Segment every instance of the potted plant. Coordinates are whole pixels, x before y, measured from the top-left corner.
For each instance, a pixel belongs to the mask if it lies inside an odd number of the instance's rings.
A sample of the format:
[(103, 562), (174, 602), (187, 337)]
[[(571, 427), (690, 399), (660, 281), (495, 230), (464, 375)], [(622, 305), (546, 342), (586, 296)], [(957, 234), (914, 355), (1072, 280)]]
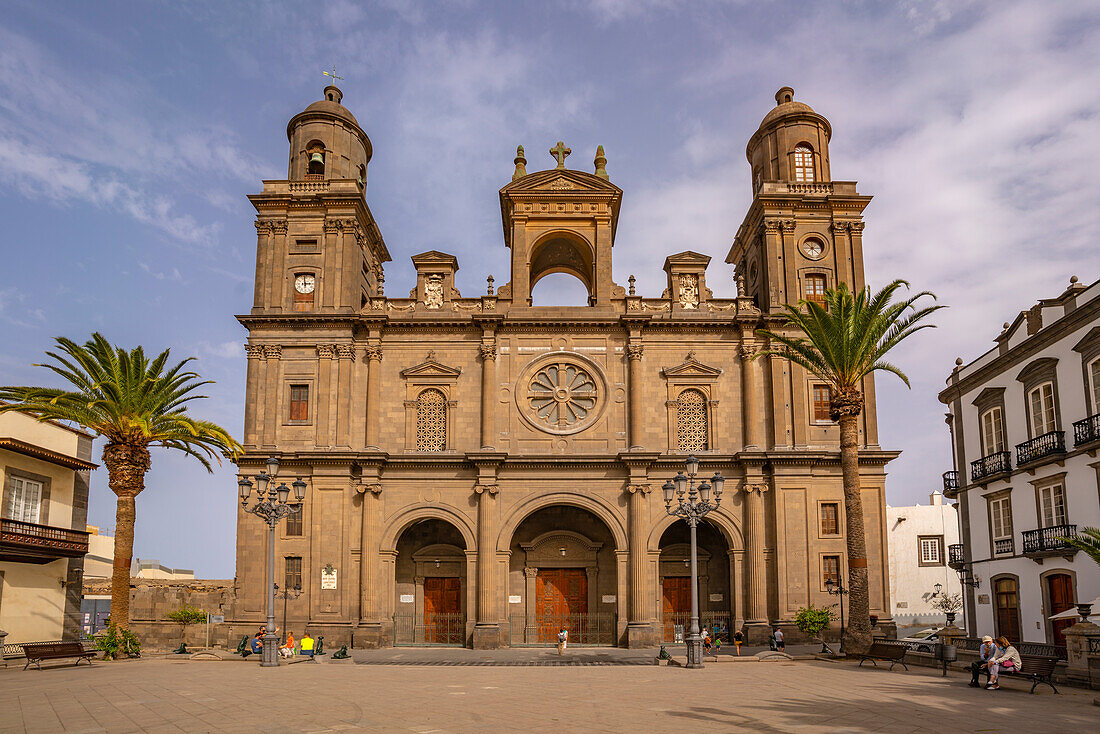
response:
[(944, 594), (940, 593), (932, 602), (932, 607), (945, 613), (948, 626), (953, 626), (957, 612), (962, 608), (963, 604), (961, 594)]

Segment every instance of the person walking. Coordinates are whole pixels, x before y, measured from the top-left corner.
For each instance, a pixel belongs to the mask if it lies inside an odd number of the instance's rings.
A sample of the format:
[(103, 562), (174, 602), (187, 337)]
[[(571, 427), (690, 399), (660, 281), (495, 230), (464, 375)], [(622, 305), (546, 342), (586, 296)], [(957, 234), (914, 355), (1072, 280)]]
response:
[(559, 656), (563, 655), (568, 643), (568, 630), (563, 626), (558, 633), (558, 638), (557, 651)]
[(744, 640), (743, 632), (739, 629), (734, 632), (733, 639), (734, 644), (736, 649), (736, 655), (740, 657), (740, 650)]
[(979, 651), (979, 659), (971, 663), (970, 670), (971, 668), (972, 680), (967, 684), (971, 687), (980, 687), (979, 676), (984, 672), (988, 678), (990, 674), (987, 665), (988, 661), (997, 655), (998, 649), (991, 636), (983, 636)]
[(775, 646), (777, 651), (785, 651), (785, 645), (783, 633), (779, 627), (776, 627), (774, 631), (773, 636), (775, 642)]
[(997, 655), (987, 662), (990, 673), (990, 681), (986, 686), (986, 690), (995, 690), (999, 688), (999, 675), (1002, 670), (1011, 673), (1017, 673), (1021, 671), (1022, 661), (1019, 653), (1006, 637), (1002, 636), (997, 639), (997, 643), (1000, 649)]

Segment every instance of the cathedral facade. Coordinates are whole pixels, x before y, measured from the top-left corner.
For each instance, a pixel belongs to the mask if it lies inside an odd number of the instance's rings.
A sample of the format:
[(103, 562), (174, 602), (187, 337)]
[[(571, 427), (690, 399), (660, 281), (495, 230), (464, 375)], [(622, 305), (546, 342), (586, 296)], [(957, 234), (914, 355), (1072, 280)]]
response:
[[(609, 179), (601, 147), (589, 172), (568, 168), (564, 144), (551, 149), (554, 167), (529, 174), (523, 149), (516, 152), (514, 176), (499, 192), (508, 282), (471, 297), (456, 290), (457, 257), (436, 251), (411, 255), (417, 276), (406, 296), (387, 295), (383, 266), (392, 258), (365, 198), (372, 144), (333, 86), (289, 122), (289, 175), (252, 196), (258, 234), (254, 307), (238, 320), (248, 331), (243, 475), (255, 476), (271, 454), (281, 458), (280, 480), (302, 477), (308, 485), (303, 511), (278, 527), (275, 579), (282, 589), (302, 588), (287, 601), (288, 627), (359, 647), (432, 644), (480, 647), (551, 644), (563, 625), (574, 643), (642, 647), (675, 640), (691, 609), (687, 525), (667, 514), (661, 489), (692, 454), (700, 460), (699, 481), (718, 471), (727, 479), (720, 505), (699, 528), (699, 587), (703, 624), (763, 640), (772, 625), (788, 626), (800, 606), (831, 604), (824, 581), (847, 578), (838, 427), (828, 417), (828, 388), (780, 358), (756, 356), (765, 345), (754, 330), (781, 328), (781, 304), (816, 298), (840, 281), (863, 288), (862, 213), (870, 199), (830, 174), (828, 121), (783, 88), (747, 147), (754, 196), (719, 277), (737, 276), (738, 296), (716, 299), (707, 285), (709, 256), (691, 251), (670, 254), (664, 262), (667, 286), (662, 294), (643, 295), (613, 282), (611, 261), (623, 191)], [(861, 428), (861, 468), (873, 615), (890, 628), (885, 531), (885, 464), (897, 454), (878, 447), (873, 384), (868, 379)], [(241, 509), (238, 518), (234, 622), (252, 627), (266, 612), (266, 527)], [(585, 306), (532, 306), (531, 288), (552, 272), (574, 275), (589, 291)]]

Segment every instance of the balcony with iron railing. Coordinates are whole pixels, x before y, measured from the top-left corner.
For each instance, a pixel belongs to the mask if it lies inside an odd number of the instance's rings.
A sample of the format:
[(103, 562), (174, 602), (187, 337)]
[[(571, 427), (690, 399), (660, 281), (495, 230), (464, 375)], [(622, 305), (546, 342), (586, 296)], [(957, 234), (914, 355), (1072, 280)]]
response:
[(89, 542), (89, 533), (65, 528), (0, 518), (0, 561), (12, 561), (30, 563), (45, 563), (61, 558), (81, 557), (88, 552)]
[(942, 477), (943, 489), (943, 493), (946, 498), (951, 499), (956, 497), (959, 489), (958, 472), (953, 470), (942, 473)]
[(1073, 422), (1075, 447), (1077, 447), (1100, 440), (1100, 413), (1074, 423)]
[(1006, 451), (994, 453), (971, 462), (971, 480), (977, 482), (1004, 473), (1011, 472), (1011, 457), (1010, 453)]
[(952, 568), (957, 569), (963, 566), (965, 562), (964, 555), (964, 544), (953, 544), (948, 546), (948, 565)]
[(995, 556), (1013, 555), (1015, 551), (1014, 546), (1014, 537), (1008, 537), (1006, 538), (994, 539), (993, 543)]
[(1052, 431), (1017, 445), (1017, 467), (1051, 456), (1065, 454), (1065, 431)]
[(1076, 548), (1064, 539), (1076, 536), (1076, 525), (1062, 524), (1023, 532), (1023, 555), (1034, 558), (1040, 558), (1077, 553)]

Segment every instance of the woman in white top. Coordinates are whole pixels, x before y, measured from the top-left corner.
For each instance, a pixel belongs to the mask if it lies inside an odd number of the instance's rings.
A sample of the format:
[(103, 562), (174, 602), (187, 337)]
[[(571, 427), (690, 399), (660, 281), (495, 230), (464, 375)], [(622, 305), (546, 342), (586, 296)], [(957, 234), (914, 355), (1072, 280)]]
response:
[(997, 641), (1000, 650), (987, 664), (990, 670), (990, 680), (986, 687), (987, 691), (998, 689), (999, 671), (1004, 670), (1011, 672), (1020, 672), (1022, 665), (1020, 654), (1005, 636), (1000, 636)]

